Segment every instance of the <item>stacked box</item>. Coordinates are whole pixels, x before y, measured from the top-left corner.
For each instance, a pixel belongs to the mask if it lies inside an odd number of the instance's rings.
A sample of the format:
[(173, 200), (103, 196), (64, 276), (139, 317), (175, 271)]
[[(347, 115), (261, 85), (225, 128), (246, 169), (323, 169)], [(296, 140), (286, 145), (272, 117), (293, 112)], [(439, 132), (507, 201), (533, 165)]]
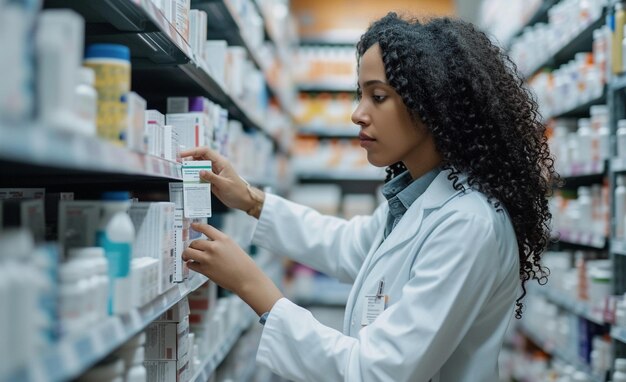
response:
[(145, 360), (144, 365), (148, 372), (147, 380), (168, 382), (172, 381), (181, 382), (187, 382), (191, 376), (191, 346), (189, 332), (189, 307), (187, 299), (183, 299), (159, 317), (156, 321), (149, 325), (146, 331)]

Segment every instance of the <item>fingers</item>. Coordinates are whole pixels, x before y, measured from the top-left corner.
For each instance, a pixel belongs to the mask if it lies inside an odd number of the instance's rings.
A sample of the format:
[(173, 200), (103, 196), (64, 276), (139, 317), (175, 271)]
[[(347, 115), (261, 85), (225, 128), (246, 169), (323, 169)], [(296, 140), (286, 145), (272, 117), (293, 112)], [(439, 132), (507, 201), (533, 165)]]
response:
[(220, 231), (213, 227), (207, 224), (196, 223), (192, 223), (192, 227), (195, 231), (200, 232), (204, 234), (210, 239), (214, 240), (218, 240), (227, 238), (227, 235), (226, 235)]
[(224, 180), (223, 178), (211, 171), (203, 171), (205, 170), (199, 172), (201, 173), (199, 174), (201, 179), (213, 184), (217, 185), (219, 188), (219, 186)]
[(201, 262), (204, 258), (206, 256), (203, 251), (189, 247), (188, 248), (184, 250), (182, 254), (182, 258), (184, 261), (188, 261), (192, 260), (196, 262)]
[(212, 241), (199, 239), (200, 240), (194, 240), (189, 246), (189, 248), (192, 248), (201, 251), (208, 251), (210, 252), (213, 248), (213, 243)]

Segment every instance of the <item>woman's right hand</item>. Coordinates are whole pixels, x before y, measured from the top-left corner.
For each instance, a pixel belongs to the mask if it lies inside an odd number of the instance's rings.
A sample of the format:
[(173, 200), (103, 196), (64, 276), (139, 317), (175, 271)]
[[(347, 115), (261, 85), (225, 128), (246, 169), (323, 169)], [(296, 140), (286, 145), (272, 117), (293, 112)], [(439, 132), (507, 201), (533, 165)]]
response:
[(246, 183), (236, 172), (228, 160), (216, 152), (206, 147), (196, 147), (198, 148), (182, 151), (180, 155), (183, 158), (191, 157), (195, 160), (212, 160), (212, 172), (206, 171), (201, 171), (199, 176), (203, 179), (211, 183), (211, 189), (217, 198), (228, 207), (248, 211), (254, 208), (256, 202), (252, 199)]

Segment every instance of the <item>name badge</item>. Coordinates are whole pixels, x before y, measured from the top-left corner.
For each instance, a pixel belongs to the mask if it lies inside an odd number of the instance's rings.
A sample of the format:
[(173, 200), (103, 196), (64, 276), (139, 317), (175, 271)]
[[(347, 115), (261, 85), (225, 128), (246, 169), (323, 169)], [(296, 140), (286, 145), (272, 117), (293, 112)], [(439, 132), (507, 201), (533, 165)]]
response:
[(364, 298), (361, 325), (365, 326), (369, 325), (374, 322), (377, 317), (386, 309), (388, 300), (388, 296), (383, 294), (384, 286), (384, 280), (380, 280), (377, 292), (375, 295), (368, 295), (364, 296)]

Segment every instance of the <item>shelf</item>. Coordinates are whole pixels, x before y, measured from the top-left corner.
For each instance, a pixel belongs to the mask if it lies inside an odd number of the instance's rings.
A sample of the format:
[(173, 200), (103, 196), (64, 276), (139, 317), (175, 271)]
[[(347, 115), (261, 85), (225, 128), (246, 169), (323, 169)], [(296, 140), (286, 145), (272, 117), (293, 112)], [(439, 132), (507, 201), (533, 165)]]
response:
[(557, 68), (573, 59), (576, 53), (583, 52), (592, 52), (593, 35), (593, 31), (601, 27), (605, 22), (604, 13), (603, 15), (583, 29), (579, 34), (575, 36), (567, 43), (550, 56), (539, 65), (529, 72), (525, 73), (526, 78), (530, 77), (542, 68), (546, 67)]
[(612, 338), (624, 343), (626, 343), (626, 328), (617, 326), (613, 326), (610, 333)]
[(324, 81), (308, 83), (298, 83), (297, 86), (298, 90), (302, 92), (346, 92), (355, 93), (357, 85), (356, 80), (353, 82), (336, 82)]
[(346, 124), (347, 125), (323, 126), (300, 126), (296, 128), (299, 135), (314, 136), (322, 138), (358, 138), (359, 130), (359, 126), (354, 124), (350, 125)]
[[(605, 382), (604, 378), (596, 375), (592, 373), (590, 365), (581, 359), (576, 354), (572, 354), (570, 350), (557, 348), (553, 345), (540, 338), (529, 328), (525, 324), (521, 323), (518, 328), (523, 335), (547, 353), (554, 357), (558, 358), (562, 360), (587, 374), (590, 380), (594, 382)], [(577, 347), (572, 350), (576, 351)]]
[(585, 232), (563, 229), (557, 231), (558, 236), (556, 239), (562, 242), (589, 247), (597, 249), (604, 249), (609, 241), (605, 236), (589, 232)]
[(287, 103), (281, 93), (267, 81), (268, 68), (264, 66), (256, 51), (257, 47), (253, 47), (246, 37), (243, 33), (242, 23), (236, 13), (227, 1), (223, 0), (192, 0), (191, 5), (193, 9), (199, 9), (205, 11), (208, 16), (208, 39), (223, 39), (227, 41), (229, 46), (240, 46), (246, 49), (248, 55), (257, 68), (263, 72), (265, 76), (267, 88), (270, 94), (278, 100), (283, 110), (289, 113), (290, 111)]
[(548, 300), (553, 303), (568, 311), (586, 319), (596, 324), (601, 325), (605, 324), (602, 314), (598, 314), (598, 312), (594, 312), (590, 305), (588, 303), (569, 296), (563, 292), (549, 287), (548, 285), (543, 287), (533, 287), (533, 293), (543, 296)]
[[(180, 164), (157, 157), (132, 151), (123, 147), (119, 147), (97, 138), (53, 130), (39, 125), (32, 125), (8, 127), (0, 125), (0, 160), (4, 162), (14, 162), (28, 165), (101, 174), (113, 174), (137, 176), (151, 178), (181, 180), (182, 176)], [(22, 176), (19, 169), (3, 165), (0, 174), (12, 177)]]
[(597, 177), (602, 176), (606, 173), (606, 169), (605, 160), (597, 161), (590, 162), (583, 164), (574, 164), (562, 170), (560, 175), (565, 178), (584, 177)]
[(84, 372), (94, 364), (105, 357), (145, 328), (158, 317), (183, 298), (206, 282), (206, 277), (196, 274), (184, 283), (176, 285), (144, 307), (134, 310), (127, 314), (112, 317), (89, 328), (88, 332), (61, 341), (47, 350), (42, 356), (35, 357), (24, 367), (18, 370), (7, 379), (11, 381), (65, 381), (75, 378)]
[(606, 93), (605, 89), (600, 97), (584, 102), (573, 108), (563, 112), (557, 113), (547, 118), (576, 118), (589, 117), (590, 113), (590, 107), (595, 105), (599, 105), (606, 104), (607, 100)]
[(328, 181), (353, 181), (376, 182), (382, 183), (385, 176), (383, 172), (377, 172), (358, 170), (334, 170), (330, 169), (325, 171), (321, 170), (317, 171), (303, 171), (297, 173), (297, 177), (301, 180)]
[(230, 352), (233, 347), (244, 331), (249, 328), (254, 321), (253, 315), (244, 315), (239, 318), (240, 322), (236, 324), (226, 333), (224, 341), (219, 345), (218, 349), (201, 364), (199, 369), (189, 381), (194, 382), (208, 381), (218, 367)]
[(612, 237), (610, 248), (611, 248), (611, 252), (617, 255), (626, 256), (626, 241), (620, 240), (613, 238)]
[(87, 30), (86, 37), (87, 43), (119, 43), (127, 46), (131, 49), (132, 71), (132, 89), (150, 101), (164, 103), (163, 91), (167, 91), (169, 96), (196, 95), (205, 96), (227, 109), (230, 117), (241, 122), (248, 127), (260, 130), (273, 139), (261, 121), (250, 113), (238, 100), (230, 97), (223, 86), (193, 60), (194, 55), (189, 45), (170, 23), (156, 6), (149, 0), (73, 1), (69, 0), (46, 0), (46, 8), (70, 8), (81, 14), (87, 22)]

